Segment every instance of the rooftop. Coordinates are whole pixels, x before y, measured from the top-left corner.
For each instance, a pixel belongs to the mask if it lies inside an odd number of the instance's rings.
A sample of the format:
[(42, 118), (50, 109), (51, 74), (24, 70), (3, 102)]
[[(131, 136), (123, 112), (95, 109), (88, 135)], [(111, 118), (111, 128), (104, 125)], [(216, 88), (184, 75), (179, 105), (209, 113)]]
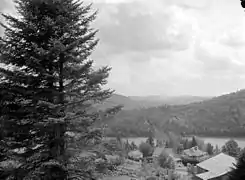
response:
[(196, 157), (206, 155), (207, 153), (202, 151), (196, 146), (194, 147), (193, 147), (189, 149), (184, 150), (184, 154), (188, 155), (189, 156), (195, 156)]
[(208, 171), (204, 173), (196, 175), (198, 177), (204, 180), (206, 180), (212, 178), (221, 176), (227, 173), (232, 169), (230, 168), (234, 168), (234, 164), (236, 164), (236, 159), (230, 156), (223, 153), (221, 153), (217, 155), (198, 164), (196, 165), (199, 167)]
[(214, 172), (221, 171), (225, 171), (230, 170), (231, 167), (234, 167), (233, 163), (234, 164), (236, 163), (236, 159), (235, 158), (230, 156), (223, 153), (221, 153), (217, 155), (202, 162), (196, 165), (203, 169), (210, 171), (216, 171)]
[(196, 176), (203, 180), (209, 180), (213, 178), (222, 176), (223, 175), (227, 173), (222, 173), (208, 172), (204, 172), (206, 173), (197, 174)]

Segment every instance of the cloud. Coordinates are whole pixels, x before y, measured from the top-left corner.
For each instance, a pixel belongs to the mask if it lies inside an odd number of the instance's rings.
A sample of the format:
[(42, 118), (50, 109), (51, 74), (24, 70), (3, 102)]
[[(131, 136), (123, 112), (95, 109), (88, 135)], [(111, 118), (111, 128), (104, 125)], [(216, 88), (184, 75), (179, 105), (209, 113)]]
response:
[[(15, 14), (14, 4), (12, 0), (1, 0), (0, 11), (0, 13), (1, 13), (15, 15), (16, 13)], [(3, 27), (1, 25), (0, 27), (0, 36), (3, 35), (4, 31)], [(0, 21), (3, 22), (4, 22), (4, 19), (1, 14), (0, 15)]]
[(208, 76), (212, 78), (214, 78), (223, 79), (221, 78), (227, 79), (227, 77), (231, 78), (242, 77), (245, 75), (245, 63), (241, 58), (240, 60), (241, 53), (238, 51), (234, 51), (228, 47), (218, 43), (220, 42), (200, 42), (195, 45), (194, 57), (199, 61), (202, 63), (202, 71), (203, 75)]
[(8, 9), (12, 9), (12, 1), (6, 0), (2, 0), (1, 2), (0, 11), (3, 12), (4, 12)]
[[(98, 4), (95, 5), (100, 9), (100, 16), (95, 24), (100, 29), (99, 36), (101, 40), (101, 46), (105, 46), (109, 53), (122, 53), (130, 51), (136, 52), (143, 52), (155, 50), (159, 50), (164, 51), (168, 50), (179, 51), (187, 49), (192, 41), (192, 24), (187, 21), (183, 18), (184, 14), (181, 8), (176, 7), (165, 9), (164, 8), (159, 11), (155, 11), (155, 6), (146, 4), (139, 1), (135, 1), (130, 3)], [(162, 7), (163, 7), (163, 3), (157, 3)]]
[[(135, 63), (130, 59), (126, 60), (122, 58), (121, 60), (119, 55), (111, 64), (113, 68), (111, 74), (109, 78), (109, 84), (111, 88), (116, 89), (118, 93), (133, 95), (144, 95), (159, 94), (159, 92), (169, 94), (174, 85), (174, 84), (167, 79), (167, 75), (165, 76), (155, 69), (157, 62), (149, 60), (145, 62), (140, 62)], [(165, 68), (160, 71), (163, 71), (167, 68)], [(161, 86), (158, 85), (161, 84)]]
[(162, 94), (179, 95), (183, 94), (200, 95), (218, 95), (224, 92), (231, 92), (245, 87), (245, 49), (244, 42), (245, 22), (244, 13), (239, 1), (223, 0), (156, 0), (152, 1), (146, 0), (84, 0), (88, 2), (94, 1), (94, 7), (99, 9), (98, 17), (92, 26), (99, 29), (98, 37), (100, 38), (100, 42), (92, 56), (97, 66), (104, 65), (110, 65), (112, 69), (109, 79), (108, 87), (115, 89), (117, 92), (127, 95), (141, 95)]
[[(243, 38), (238, 37), (244, 30), (245, 21), (243, 17), (244, 15), (239, 3), (232, 2), (228, 0), (218, 0), (216, 1), (204, 0), (197, 1), (193, 0), (163, 0), (159, 1), (131, 0), (126, 0), (122, 2), (118, 2), (111, 0), (109, 4), (100, 2), (100, 11), (103, 15), (98, 18), (97, 26), (100, 30), (101, 45), (97, 48), (101, 51), (105, 48), (104, 56), (107, 61), (113, 68), (109, 81), (109, 85), (120, 93), (131, 95), (162, 94), (178, 95), (181, 94), (204, 95), (216, 95), (237, 90), (245, 86), (244, 55)], [(100, 61), (99, 53), (94, 54), (98, 54), (96, 62)], [(156, 42), (162, 42), (155, 46)]]
[(220, 38), (220, 42), (224, 44), (233, 48), (240, 48), (245, 46), (245, 34), (244, 36), (245, 29), (244, 27), (241, 27), (237, 28), (232, 28), (225, 32), (223, 34)]
[(172, 4), (177, 5), (185, 9), (191, 9), (200, 10), (204, 10), (208, 9), (211, 5), (213, 1), (209, 0), (202, 0), (198, 1), (194, 0), (165, 0), (168, 4)]

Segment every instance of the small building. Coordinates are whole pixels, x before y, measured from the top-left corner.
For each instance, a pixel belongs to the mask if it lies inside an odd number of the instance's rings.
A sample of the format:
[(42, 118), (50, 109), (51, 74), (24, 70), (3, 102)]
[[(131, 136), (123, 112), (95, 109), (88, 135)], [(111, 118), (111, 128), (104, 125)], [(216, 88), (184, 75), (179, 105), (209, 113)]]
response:
[(198, 164), (197, 165), (197, 173), (194, 178), (196, 180), (227, 180), (228, 178), (228, 174), (234, 166), (235, 163), (236, 165), (236, 160), (235, 158), (230, 156), (223, 153), (221, 153), (217, 155), (202, 162)]
[(186, 164), (188, 163), (192, 164), (196, 164), (200, 162), (209, 158), (209, 156), (207, 152), (202, 151), (197, 147), (199, 146), (194, 146), (196, 147), (193, 147), (189, 149), (184, 150), (182, 155), (181, 157), (182, 161)]
[(182, 167), (183, 166), (181, 158), (175, 157), (173, 159), (175, 163), (175, 166), (178, 167)]
[(134, 150), (136, 151), (130, 151), (128, 154), (129, 159), (133, 160), (138, 161), (142, 160), (143, 156), (143, 154), (138, 150)]

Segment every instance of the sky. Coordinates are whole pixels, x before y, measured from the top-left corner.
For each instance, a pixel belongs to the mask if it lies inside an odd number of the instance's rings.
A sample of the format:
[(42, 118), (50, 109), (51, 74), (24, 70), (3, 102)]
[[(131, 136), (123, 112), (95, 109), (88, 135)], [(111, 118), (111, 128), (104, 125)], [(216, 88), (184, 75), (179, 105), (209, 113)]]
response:
[[(98, 36), (100, 41), (92, 56), (97, 66), (109, 65), (112, 69), (108, 81), (107, 87), (114, 89), (117, 93), (129, 96), (164, 95), (178, 96), (183, 95), (208, 96), (216, 96), (245, 88), (245, 13), (238, 0), (131, 0), (85, 0), (85, 2), (94, 2), (93, 8), (100, 10), (98, 16), (93, 25), (94, 28), (99, 29)], [(13, 5), (10, 0), (1, 0), (1, 4), (0, 11), (7, 13), (13, 13)]]

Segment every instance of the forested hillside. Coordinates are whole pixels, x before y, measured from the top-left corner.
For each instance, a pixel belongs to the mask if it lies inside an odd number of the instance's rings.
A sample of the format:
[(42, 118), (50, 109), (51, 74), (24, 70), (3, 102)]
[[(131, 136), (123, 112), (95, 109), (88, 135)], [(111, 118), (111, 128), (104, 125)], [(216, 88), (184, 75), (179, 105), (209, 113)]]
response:
[(142, 136), (146, 135), (148, 131), (147, 125), (143, 123), (147, 120), (149, 120), (155, 123), (157, 127), (163, 130), (171, 130), (179, 133), (184, 132), (188, 134), (210, 135), (215, 136), (241, 136), (245, 135), (243, 125), (245, 121), (245, 89), (237, 92), (213, 98), (212, 99), (197, 103), (193, 103), (186, 105), (164, 106), (154, 107), (137, 110), (124, 110), (119, 113), (109, 124), (108, 134), (112, 134), (121, 130), (126, 135), (130, 134), (132, 136)]

